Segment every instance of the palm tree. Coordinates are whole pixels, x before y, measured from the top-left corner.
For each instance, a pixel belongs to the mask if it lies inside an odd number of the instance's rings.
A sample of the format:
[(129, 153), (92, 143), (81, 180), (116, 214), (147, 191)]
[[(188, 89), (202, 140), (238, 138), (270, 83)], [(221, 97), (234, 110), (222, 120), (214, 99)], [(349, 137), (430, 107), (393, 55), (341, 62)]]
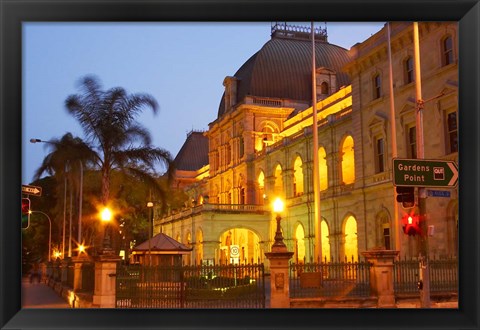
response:
[(145, 107), (150, 108), (155, 115), (158, 111), (158, 105), (155, 99), (147, 94), (129, 94), (122, 88), (118, 87), (103, 91), (96, 77), (86, 76), (80, 80), (81, 93), (69, 96), (65, 103), (67, 111), (77, 119), (83, 130), (87, 141), (91, 149), (95, 166), (99, 168), (102, 176), (102, 188), (101, 199), (103, 204), (107, 206), (110, 195), (110, 183), (112, 171), (117, 171), (140, 178), (150, 186), (161, 198), (166, 194), (155, 178), (155, 166), (158, 162), (166, 167), (169, 177), (172, 172), (172, 158), (169, 152), (163, 149), (151, 146), (151, 136), (147, 129), (137, 122), (136, 118)]
[[(63, 240), (62, 247), (63, 253), (65, 248), (65, 234), (67, 191), (67, 181), (69, 182), (70, 192), (70, 222), (73, 215), (72, 204), (73, 199), (72, 194), (75, 189), (78, 199), (80, 192), (80, 184), (78, 174), (81, 166), (82, 169), (94, 156), (88, 146), (82, 139), (75, 137), (70, 133), (67, 133), (59, 139), (52, 139), (48, 141), (44, 141), (48, 147), (52, 150), (44, 159), (41, 165), (36, 171), (34, 175), (34, 181), (38, 181), (45, 172), (53, 176), (58, 183), (57, 194), (60, 196), (62, 188), (60, 186), (61, 179), (63, 179), (63, 224)], [(71, 236), (69, 242), (69, 254), (71, 251)]]

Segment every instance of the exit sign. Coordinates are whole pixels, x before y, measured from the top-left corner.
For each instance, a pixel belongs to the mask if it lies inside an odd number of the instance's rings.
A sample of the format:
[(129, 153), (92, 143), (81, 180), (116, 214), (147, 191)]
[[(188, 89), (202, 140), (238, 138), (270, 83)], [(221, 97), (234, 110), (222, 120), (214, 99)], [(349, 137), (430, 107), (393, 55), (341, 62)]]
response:
[(453, 188), (457, 186), (458, 182), (458, 168), (455, 162), (451, 161), (416, 159), (403, 159), (393, 158), (394, 186), (407, 186), (430, 187), (436, 187)]

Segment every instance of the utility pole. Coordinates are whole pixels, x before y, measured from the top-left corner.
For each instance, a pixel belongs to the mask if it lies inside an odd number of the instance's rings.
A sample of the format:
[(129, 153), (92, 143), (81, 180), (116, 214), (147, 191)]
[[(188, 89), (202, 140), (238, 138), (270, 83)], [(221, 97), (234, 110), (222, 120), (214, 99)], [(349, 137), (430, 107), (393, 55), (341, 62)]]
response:
[[(421, 308), (431, 308), (430, 297), (430, 286), (428, 254), (428, 243), (426, 203), (426, 191), (425, 187), (418, 187), (418, 206), (420, 221), (421, 235), (419, 235), (419, 272), (420, 278), (419, 284)], [(416, 141), (417, 159), (424, 159), (423, 113), (424, 100), (422, 99), (421, 80), (420, 55), (419, 46), (419, 35), (418, 22), (413, 22), (414, 44), (415, 69), (416, 89)]]

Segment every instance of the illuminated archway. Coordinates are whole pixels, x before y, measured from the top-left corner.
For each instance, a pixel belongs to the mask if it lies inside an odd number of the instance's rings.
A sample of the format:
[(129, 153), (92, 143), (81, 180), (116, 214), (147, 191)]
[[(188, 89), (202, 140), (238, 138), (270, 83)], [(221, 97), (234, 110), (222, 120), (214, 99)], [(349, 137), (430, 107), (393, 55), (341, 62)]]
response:
[(244, 264), (261, 262), (263, 259), (260, 248), (260, 240), (257, 234), (251, 230), (244, 228), (232, 228), (220, 234), (220, 249), (218, 257), (218, 262), (222, 264), (234, 264), (239, 263)]
[(327, 189), (328, 187), (328, 170), (326, 156), (326, 152), (324, 148), (320, 146), (318, 153), (319, 165), (320, 185), (320, 190), (322, 191)]
[(353, 261), (358, 261), (358, 246), (357, 225), (357, 221), (353, 216), (349, 216), (346, 220), (344, 226), (345, 241), (344, 244), (344, 254), (348, 261), (355, 260)]
[(341, 157), (342, 163), (341, 161), (342, 173), (342, 184), (352, 184), (355, 180), (355, 170), (354, 147), (354, 141), (352, 136), (347, 136), (343, 142), (341, 150)]
[(300, 195), (304, 193), (304, 178), (302, 166), (302, 162), (301, 157), (297, 156), (294, 162), (294, 196), (296, 196)]
[(295, 260), (297, 263), (301, 263), (304, 261), (306, 248), (305, 247), (305, 242), (304, 237), (305, 239), (305, 234), (303, 226), (300, 224), (296, 227), (295, 234)]
[(321, 220), (321, 227), (322, 247), (322, 261), (327, 261), (328, 263), (331, 259), (331, 253), (329, 237), (329, 229), (328, 225), (325, 220)]
[(282, 167), (278, 164), (275, 169), (274, 174), (275, 178), (274, 191), (274, 195), (277, 196), (283, 196), (283, 178)]

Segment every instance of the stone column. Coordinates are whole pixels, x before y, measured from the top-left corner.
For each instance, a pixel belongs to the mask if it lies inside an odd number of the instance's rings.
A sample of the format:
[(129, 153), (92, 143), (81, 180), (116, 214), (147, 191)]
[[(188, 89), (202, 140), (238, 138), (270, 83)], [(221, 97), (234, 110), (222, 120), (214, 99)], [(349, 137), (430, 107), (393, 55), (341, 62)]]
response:
[(74, 292), (78, 292), (85, 288), (83, 288), (83, 266), (85, 263), (89, 263), (93, 261), (85, 254), (80, 254), (79, 256), (71, 258), (74, 264), (74, 281), (73, 286)]
[(392, 308), (396, 307), (394, 291), (394, 279), (393, 274), (394, 264), (394, 260), (400, 251), (375, 249), (373, 250), (362, 252), (362, 254), (372, 265), (370, 268), (370, 284), (371, 292), (378, 297), (378, 308)]
[(100, 255), (95, 262), (95, 283), (92, 307), (101, 308), (115, 308), (116, 286), (116, 271), (117, 263), (122, 259), (114, 254), (106, 254), (104, 255)]
[(264, 253), (270, 262), (270, 279), (271, 283), (270, 304), (272, 308), (290, 308), (289, 285), (289, 261), (294, 253), (288, 251), (286, 246), (283, 241), (283, 236), (280, 227), (280, 217), (279, 214), (276, 218), (277, 222), (277, 227), (274, 244), (272, 245), (271, 252)]

